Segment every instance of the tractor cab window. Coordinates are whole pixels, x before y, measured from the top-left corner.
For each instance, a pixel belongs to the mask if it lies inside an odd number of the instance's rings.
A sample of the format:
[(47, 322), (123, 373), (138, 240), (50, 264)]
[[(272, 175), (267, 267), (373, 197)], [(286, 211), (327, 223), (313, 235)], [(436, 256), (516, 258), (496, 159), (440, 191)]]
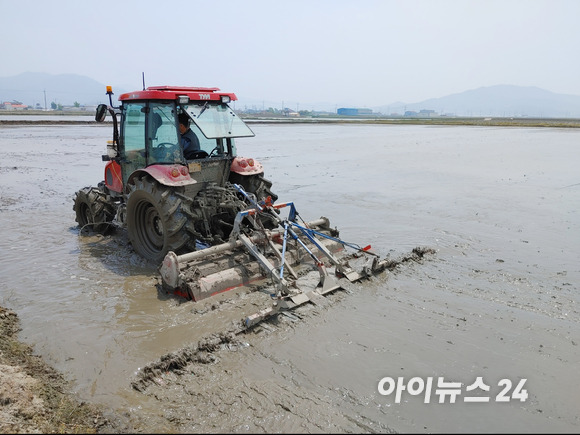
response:
[(145, 153), (145, 103), (131, 103), (123, 106), (123, 120), (121, 130), (121, 134), (123, 141), (122, 157), (132, 160), (140, 154), (144, 159)]
[(219, 104), (207, 102), (196, 104), (190, 104), (184, 108), (195, 124), (203, 133), (205, 137), (211, 139), (220, 138), (243, 137), (251, 137), (256, 135), (253, 132), (235, 113), (227, 104), (217, 103)]
[(181, 162), (183, 158), (182, 150), (179, 143), (179, 136), (175, 112), (175, 106), (171, 103), (152, 103), (149, 108), (147, 128), (147, 142), (149, 159), (149, 163), (172, 163)]
[(199, 139), (201, 156), (218, 157), (235, 156), (236, 154), (234, 143), (234, 137), (249, 137), (254, 136), (253, 132), (233, 111), (227, 104), (206, 101), (204, 102), (193, 102), (189, 105), (181, 106), (182, 110), (187, 113), (191, 120), (190, 127)]
[(190, 128), (197, 137), (199, 141), (200, 149), (200, 158), (211, 156), (222, 156), (231, 153), (227, 146), (225, 139), (221, 138), (207, 138), (199, 128), (199, 127), (192, 122), (191, 121)]
[(121, 155), (125, 162), (131, 163), (137, 167), (144, 167), (152, 164), (165, 163), (177, 163), (183, 161), (182, 151), (179, 145), (179, 138), (175, 114), (175, 106), (171, 103), (161, 103), (131, 102), (123, 105), (123, 119), (121, 133), (123, 145)]
[(123, 185), (126, 185), (129, 175), (134, 171), (146, 166), (145, 130), (146, 120), (146, 103), (142, 102), (131, 102), (133, 103), (123, 104), (121, 113), (120, 144), (119, 150), (120, 158), (120, 162), (122, 169)]

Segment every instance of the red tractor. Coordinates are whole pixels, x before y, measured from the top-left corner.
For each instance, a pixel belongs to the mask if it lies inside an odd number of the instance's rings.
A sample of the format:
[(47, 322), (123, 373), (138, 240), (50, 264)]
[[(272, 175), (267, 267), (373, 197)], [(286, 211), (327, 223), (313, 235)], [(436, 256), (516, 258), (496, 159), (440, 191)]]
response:
[[(275, 203), (277, 196), (270, 191), (272, 183), (264, 177), (263, 166), (254, 159), (237, 156), (234, 138), (254, 136), (253, 132), (228, 105), (237, 96), (211, 88), (177, 87), (163, 86), (122, 94), (118, 108), (113, 106), (111, 88), (107, 88), (110, 105), (98, 105), (95, 120), (102, 123), (109, 112), (113, 121), (113, 140), (108, 143), (104, 179), (95, 187), (86, 187), (75, 193), (74, 208), (79, 226), (103, 233), (114, 227), (126, 228), (130, 243), (139, 255), (158, 264), (163, 287), (177, 295), (197, 301), (242, 286), (259, 286), (266, 279), (275, 285), (277, 291), (265, 294), (275, 300), (272, 306), (246, 318), (245, 325), (250, 326), (278, 312), (311, 301), (318, 303), (324, 294), (383, 271), (389, 263), (370, 251), (370, 245), (364, 248), (338, 239), (338, 230), (331, 228), (327, 217), (304, 223), (291, 202)], [(200, 149), (189, 158), (185, 159), (178, 123), (188, 120)], [(300, 280), (312, 272), (319, 276), (318, 284), (311, 288), (308, 280)], [(345, 246), (355, 252), (345, 256)], [(350, 262), (358, 264), (357, 271)]]
[[(100, 104), (97, 109), (95, 120), (102, 123), (109, 112), (113, 121), (113, 139), (107, 144), (107, 155), (102, 156), (106, 163), (103, 180), (95, 187), (85, 187), (77, 192), (74, 201), (76, 220), (81, 228), (89, 227), (95, 232), (105, 232), (116, 226), (126, 228), (132, 247), (141, 256), (159, 264), (168, 252), (185, 252), (220, 243), (228, 239), (238, 212), (249, 207), (248, 199), (233, 186), (242, 186), (250, 198), (258, 202), (270, 197), (275, 201), (277, 197), (270, 190), (272, 183), (264, 177), (263, 166), (254, 159), (236, 156), (235, 138), (254, 136), (253, 132), (230, 107), (229, 103), (237, 99), (235, 95), (215, 88), (158, 86), (123, 94), (119, 97), (120, 105), (113, 107), (111, 87), (107, 87), (110, 105)], [(190, 159), (185, 159), (178, 126), (179, 115), (189, 118), (191, 129), (199, 141), (199, 151)]]

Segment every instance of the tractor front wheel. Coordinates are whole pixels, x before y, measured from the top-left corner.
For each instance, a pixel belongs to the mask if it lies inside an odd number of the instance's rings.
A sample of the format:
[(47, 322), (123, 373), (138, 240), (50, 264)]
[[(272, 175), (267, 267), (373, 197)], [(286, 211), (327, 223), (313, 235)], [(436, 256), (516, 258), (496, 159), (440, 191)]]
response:
[(94, 187), (85, 187), (77, 192), (75, 196), (73, 209), (76, 214), (76, 220), (79, 225), (81, 232), (88, 228), (97, 233), (104, 234), (113, 229), (113, 225), (110, 222), (115, 218), (115, 209), (113, 205), (108, 202), (106, 193), (101, 189)]

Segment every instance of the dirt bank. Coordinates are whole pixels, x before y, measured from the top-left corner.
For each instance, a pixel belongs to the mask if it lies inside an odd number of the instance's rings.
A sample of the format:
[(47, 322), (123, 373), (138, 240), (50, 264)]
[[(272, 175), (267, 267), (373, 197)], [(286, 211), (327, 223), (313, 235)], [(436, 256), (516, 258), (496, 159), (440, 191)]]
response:
[(18, 341), (19, 321), (16, 313), (0, 306), (0, 433), (123, 433), (132, 429), (121, 417), (103, 408), (81, 401), (72, 391), (69, 384), (62, 375), (48, 365), (39, 356), (34, 355), (30, 346)]

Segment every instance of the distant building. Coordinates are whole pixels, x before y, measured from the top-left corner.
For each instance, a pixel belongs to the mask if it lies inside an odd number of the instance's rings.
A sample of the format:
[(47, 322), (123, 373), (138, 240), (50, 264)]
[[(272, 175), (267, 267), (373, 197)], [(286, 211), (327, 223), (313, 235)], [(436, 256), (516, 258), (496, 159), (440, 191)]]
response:
[(25, 110), (29, 107), (28, 106), (20, 103), (12, 102), (3, 102), (1, 108), (5, 110)]
[(421, 117), (434, 117), (438, 116), (434, 109), (432, 110), (431, 110), (424, 109), (420, 110), (418, 115)]
[(300, 116), (299, 112), (294, 111), (288, 108), (284, 108), (282, 112), (284, 116), (291, 117), (300, 117)]
[(372, 112), (373, 113), (371, 109), (361, 108), (341, 108), (337, 109), (337, 115), (351, 116), (372, 115)]
[(404, 116), (406, 117), (427, 118), (437, 117), (439, 116), (434, 110), (422, 109), (418, 112), (414, 111), (405, 111)]

